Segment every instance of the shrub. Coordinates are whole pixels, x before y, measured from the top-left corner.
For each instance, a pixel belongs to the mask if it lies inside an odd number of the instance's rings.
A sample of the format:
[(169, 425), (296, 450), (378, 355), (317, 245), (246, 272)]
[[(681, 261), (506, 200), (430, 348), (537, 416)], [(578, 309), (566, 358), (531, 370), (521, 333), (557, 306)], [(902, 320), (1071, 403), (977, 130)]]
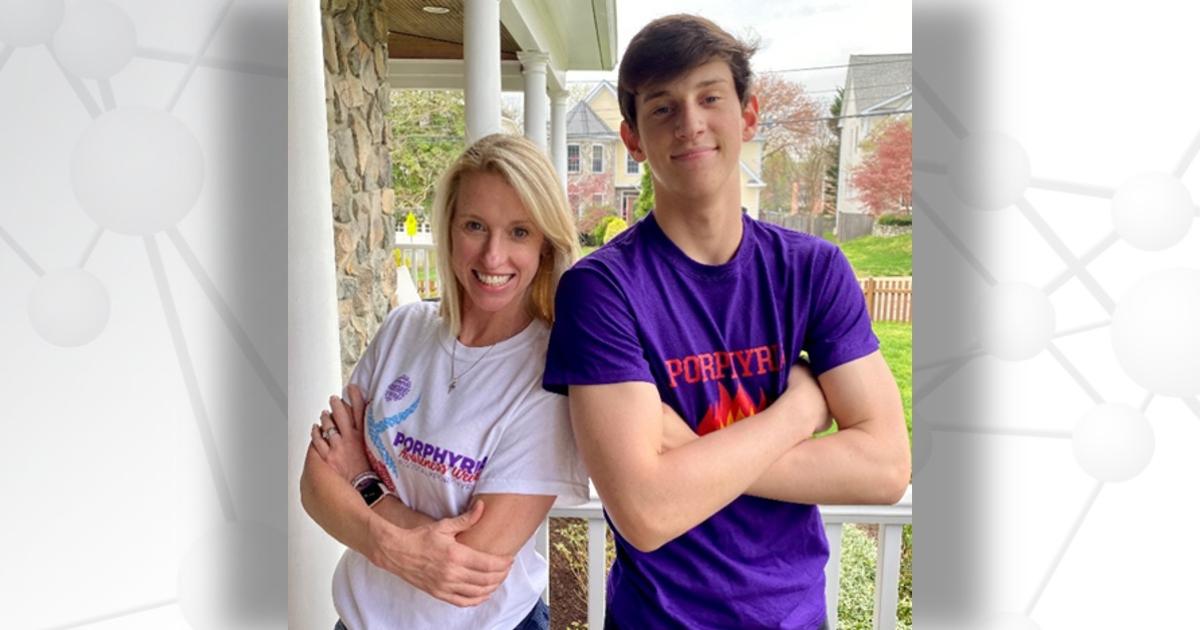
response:
[(602, 217), (590, 234), (593, 242), (596, 246), (603, 244), (606, 231), (609, 223), (618, 218), (616, 215), (607, 215)]
[(616, 210), (612, 206), (605, 205), (589, 206), (578, 220), (577, 226), (582, 245), (595, 246), (599, 245), (603, 235), (603, 228), (605, 219), (610, 217), (615, 218)]
[(890, 226), (912, 226), (912, 218), (911, 214), (884, 214), (877, 221), (879, 225)]
[[(550, 562), (552, 579), (559, 578), (553, 585), (551, 599), (552, 628), (575, 628), (586, 627), (587, 604), (588, 552), (587, 548), (588, 520), (579, 518), (550, 518)], [(606, 528), (605, 554), (606, 566), (610, 569), (615, 558), (615, 543), (611, 531)]]
[[(843, 528), (838, 609), (838, 627), (850, 630), (871, 630), (873, 621), (876, 549), (877, 543), (868, 527), (877, 531), (874, 526), (848, 524)], [(903, 630), (912, 630), (912, 557), (911, 526), (906, 525), (903, 529), (901, 559), (900, 591), (897, 612), (897, 627)]]
[(619, 217), (613, 217), (611, 221), (608, 221), (605, 230), (602, 241), (603, 244), (606, 244), (626, 229), (628, 226), (625, 220)]

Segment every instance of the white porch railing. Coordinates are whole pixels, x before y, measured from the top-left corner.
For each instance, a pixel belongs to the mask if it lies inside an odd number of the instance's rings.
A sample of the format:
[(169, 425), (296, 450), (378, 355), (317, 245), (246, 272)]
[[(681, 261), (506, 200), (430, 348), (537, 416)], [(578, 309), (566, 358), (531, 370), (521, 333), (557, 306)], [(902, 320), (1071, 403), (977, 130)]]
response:
[[(826, 600), (829, 627), (836, 630), (839, 589), (842, 529), (845, 523), (874, 524), (879, 526), (876, 567), (874, 618), (873, 627), (878, 630), (894, 630), (899, 596), (900, 563), (903, 525), (912, 523), (912, 488), (910, 484), (902, 500), (892, 506), (820, 506), (830, 549), (830, 557), (826, 569)], [(604, 627), (605, 589), (607, 565), (605, 555), (606, 522), (603, 515), (601, 503), (593, 491), (591, 500), (581, 506), (552, 508), (549, 517), (586, 519), (588, 526), (588, 628), (599, 629)], [(536, 545), (545, 558), (550, 559), (548, 522), (538, 529)], [(543, 596), (548, 603), (550, 595), (548, 591)]]
[(398, 236), (396, 247), (400, 252), (398, 263), (402, 266), (397, 271), (403, 271), (405, 266), (412, 277), (413, 283), (421, 299), (430, 299), (440, 297), (441, 293), (440, 283), (437, 276), (436, 261), (435, 255), (436, 245), (430, 243), (410, 242), (401, 242)]

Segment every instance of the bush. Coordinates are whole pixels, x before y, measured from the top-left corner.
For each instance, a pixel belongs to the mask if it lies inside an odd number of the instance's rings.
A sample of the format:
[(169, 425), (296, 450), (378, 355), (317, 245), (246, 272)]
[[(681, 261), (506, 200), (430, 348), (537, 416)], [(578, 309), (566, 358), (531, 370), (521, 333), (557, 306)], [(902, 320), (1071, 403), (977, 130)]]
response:
[(604, 243), (604, 239), (609, 223), (619, 218), (615, 215), (607, 215), (602, 217), (590, 234), (593, 244), (598, 246)]
[[(838, 628), (852, 630), (871, 630), (873, 621), (876, 553), (877, 542), (873, 537), (873, 531), (877, 532), (876, 526), (848, 524), (843, 529), (840, 572), (838, 611)], [(911, 526), (906, 525), (903, 529), (901, 559), (900, 592), (896, 614), (898, 628), (908, 630), (912, 629), (912, 555)]]
[(606, 205), (589, 206), (577, 221), (577, 227), (580, 238), (581, 244), (587, 246), (598, 246), (603, 235), (602, 225), (606, 217), (616, 217), (616, 211), (614, 207)]
[(912, 226), (912, 218), (911, 214), (884, 214), (877, 221), (878, 225), (891, 226)]
[[(551, 595), (552, 628), (586, 628), (587, 610), (587, 570), (588, 566), (587, 533), (588, 523), (586, 519), (576, 518), (550, 518), (550, 568), (553, 587)], [(605, 554), (607, 567), (611, 568), (616, 552), (612, 532), (606, 528)]]
[(603, 244), (606, 244), (626, 229), (628, 226), (625, 220), (619, 217), (613, 217), (611, 221), (608, 221), (605, 230), (602, 241)]

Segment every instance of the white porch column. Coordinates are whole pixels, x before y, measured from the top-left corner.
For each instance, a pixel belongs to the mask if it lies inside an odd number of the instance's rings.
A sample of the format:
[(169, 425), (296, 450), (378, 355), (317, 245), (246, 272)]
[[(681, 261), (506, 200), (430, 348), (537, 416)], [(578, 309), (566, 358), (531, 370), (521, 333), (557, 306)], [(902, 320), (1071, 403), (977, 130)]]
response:
[(524, 80), (524, 135), (544, 150), (547, 148), (546, 137), (547, 110), (546, 95), (546, 70), (550, 55), (539, 51), (523, 51), (518, 53), (518, 58), (521, 63)]
[(566, 107), (568, 95), (567, 90), (555, 90), (551, 95), (551, 127), (550, 150), (551, 160), (559, 176), (562, 187), (565, 193), (567, 186)]
[(466, 115), (466, 138), (468, 145), (485, 136), (501, 131), (500, 120), (501, 90), (500, 73), (500, 0), (464, 0), (464, 54), (465, 80), (464, 95)]
[(323, 409), (328, 395), (341, 389), (333, 229), (331, 212), (331, 193), (325, 99), (321, 23), (318, 2), (289, 0), (288, 80), (288, 307), (288, 461), (288, 627), (304, 630), (326, 630), (335, 615), (329, 591), (330, 580), (342, 547), (324, 532), (301, 510), (298, 483), (309, 438), (308, 429), (313, 409)]

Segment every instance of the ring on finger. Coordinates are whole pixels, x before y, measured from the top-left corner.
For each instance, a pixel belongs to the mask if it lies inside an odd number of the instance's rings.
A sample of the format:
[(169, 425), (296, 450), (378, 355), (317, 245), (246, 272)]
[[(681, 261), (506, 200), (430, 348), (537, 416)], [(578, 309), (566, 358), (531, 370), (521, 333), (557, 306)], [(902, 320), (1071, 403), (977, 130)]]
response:
[(321, 434), (324, 439), (328, 441), (333, 435), (340, 435), (340, 433), (335, 426), (330, 426), (322, 429)]

